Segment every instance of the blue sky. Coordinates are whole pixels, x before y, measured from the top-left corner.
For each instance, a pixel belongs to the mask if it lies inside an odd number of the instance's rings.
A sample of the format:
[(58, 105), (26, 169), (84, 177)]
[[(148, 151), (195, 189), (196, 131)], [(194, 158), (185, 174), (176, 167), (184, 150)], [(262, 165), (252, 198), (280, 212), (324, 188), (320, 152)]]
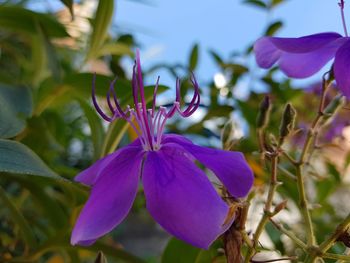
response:
[[(146, 66), (159, 62), (175, 63), (180, 62), (186, 62), (192, 45), (197, 41), (201, 45), (199, 66), (197, 73), (202, 80), (206, 76), (211, 76), (217, 71), (207, 52), (210, 48), (217, 51), (224, 57), (228, 57), (231, 52), (243, 50), (261, 35), (269, 21), (275, 21), (280, 19), (284, 20), (284, 28), (277, 34), (281, 36), (296, 37), (320, 32), (331, 31), (343, 32), (337, 0), (290, 0), (276, 8), (273, 12), (268, 15), (262, 10), (244, 4), (239, 0), (178, 0), (174, 1), (168, 0), (148, 0), (148, 4), (141, 4), (135, 1), (125, 0), (119, 0), (116, 5), (115, 23), (119, 28), (129, 30), (135, 34), (137, 39), (142, 45), (142, 53), (143, 61)], [(350, 12), (350, 2), (346, 9), (346, 17)]]

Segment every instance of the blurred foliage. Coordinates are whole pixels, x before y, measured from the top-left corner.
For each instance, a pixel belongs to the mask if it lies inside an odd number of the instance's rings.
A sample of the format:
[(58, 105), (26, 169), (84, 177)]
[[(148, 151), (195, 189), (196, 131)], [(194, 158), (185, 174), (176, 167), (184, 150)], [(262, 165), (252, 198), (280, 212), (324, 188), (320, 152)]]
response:
[[(157, 253), (149, 254), (141, 249), (134, 248), (135, 237), (127, 234), (139, 224), (142, 233), (147, 230), (146, 237), (159, 235), (153, 222), (145, 212), (143, 195), (139, 194), (134, 205), (132, 215), (114, 231), (89, 247), (72, 247), (69, 242), (70, 233), (78, 214), (88, 195), (88, 188), (72, 182), (73, 177), (96, 160), (133, 140), (134, 135), (124, 121), (118, 120), (107, 126), (97, 116), (90, 102), (92, 76), (96, 71), (97, 95), (104, 96), (113, 77), (117, 76), (117, 92), (124, 107), (131, 102), (131, 86), (128, 69), (124, 68), (122, 61), (132, 61), (136, 42), (133, 35), (110, 32), (115, 2), (111, 0), (98, 1), (88, 17), (80, 15), (88, 1), (73, 2), (62, 0), (62, 9), (53, 11), (45, 8), (39, 12), (29, 9), (33, 1), (1, 1), (0, 8), (0, 134), (0, 262), (94, 262), (185, 262), (226, 262), (221, 239), (216, 241), (208, 251), (198, 249), (172, 238), (166, 243), (169, 237), (160, 233), (161, 239), (152, 245), (158, 248)], [(297, 88), (290, 79), (281, 78), (276, 68), (269, 71), (259, 71), (252, 63), (252, 43), (247, 43), (247, 49), (240, 53), (234, 52), (228, 56), (221, 55), (219, 51), (212, 50), (208, 52), (226, 83), (218, 85), (212, 76), (201, 85), (203, 101), (200, 107), (203, 117), (194, 123), (190, 121), (181, 123), (175, 119), (168, 127), (168, 132), (181, 133), (209, 146), (220, 146), (220, 136), (224, 126), (223, 143), (225, 148), (244, 152), (256, 176), (254, 191), (248, 199), (253, 207), (250, 211), (247, 227), (248, 234), (253, 231), (252, 224), (263, 214), (262, 206), (269, 179), (269, 167), (260, 160), (256, 123), (260, 102), (268, 93), (272, 106), (269, 122), (266, 128), (266, 138), (272, 145), (277, 139), (283, 109), (287, 103), (292, 103), (298, 113), (296, 128), (286, 140), (285, 147), (294, 159), (300, 154), (300, 143), (305, 139), (305, 130), (317, 113), (319, 94)], [(348, 182), (344, 179), (350, 158), (346, 139), (340, 136), (329, 141), (324, 139), (326, 130), (332, 127), (332, 117), (320, 131), (320, 140), (315, 142), (313, 154), (308, 162), (307, 173), (307, 191), (311, 201), (311, 212), (316, 230), (316, 238), (320, 242), (329, 236), (348, 211)], [(304, 240), (303, 222), (297, 209), (299, 202), (295, 179), (295, 170), (288, 160), (282, 159), (279, 165), (278, 179), (282, 184), (277, 191), (277, 199), (288, 200), (287, 207), (280, 213), (279, 222)], [(201, 47), (199, 42), (190, 47), (187, 65), (162, 63), (151, 67), (145, 72), (146, 76), (160, 69), (167, 69), (173, 77), (183, 76), (181, 84), (182, 97), (191, 92), (189, 81), (190, 71), (195, 71), (200, 61)], [(303, 261), (305, 254), (276, 229), (272, 223), (267, 223), (265, 230), (273, 246), (265, 246), (264, 241), (258, 252), (279, 251), (279, 255), (296, 256)], [(284, 2), (283, 0), (246, 0), (241, 3), (269, 12)], [(283, 22), (279, 20), (268, 23), (261, 34), (274, 35), (283, 27)], [(330, 249), (334, 253), (343, 253), (346, 247), (340, 241)], [(237, 95), (242, 86), (249, 91), (245, 99)], [(336, 115), (347, 116), (348, 106), (344, 106)], [(146, 96), (149, 101), (153, 93), (152, 87), (146, 87)], [(134, 244), (123, 248), (121, 238)], [(158, 93), (165, 92), (169, 87), (159, 86)], [(241, 252), (248, 250), (245, 244)]]

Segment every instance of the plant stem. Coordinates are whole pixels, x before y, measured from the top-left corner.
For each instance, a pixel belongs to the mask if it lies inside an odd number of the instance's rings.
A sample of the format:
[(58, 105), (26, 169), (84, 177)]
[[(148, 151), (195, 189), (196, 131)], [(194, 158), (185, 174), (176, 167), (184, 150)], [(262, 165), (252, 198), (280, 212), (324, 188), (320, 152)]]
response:
[(264, 209), (264, 213), (261, 219), (253, 236), (253, 246), (249, 248), (247, 254), (245, 258), (245, 262), (248, 263), (254, 255), (256, 253), (258, 244), (259, 238), (263, 231), (265, 227), (265, 226), (272, 214), (271, 208), (272, 208), (273, 199), (276, 189), (278, 185), (277, 178), (277, 172), (278, 164), (279, 152), (278, 150), (272, 154), (271, 155), (271, 177), (269, 187), (268, 196), (265, 205)]
[(348, 255), (343, 255), (328, 253), (324, 253), (323, 256), (323, 258), (326, 258), (340, 260), (344, 260), (346, 262), (350, 262), (350, 256)]
[(313, 253), (309, 256), (305, 262), (315, 262), (315, 261), (318, 257), (336, 259), (349, 261), (350, 260), (350, 256), (348, 255), (340, 255), (336, 254), (326, 253), (334, 244), (337, 240), (350, 226), (350, 214), (348, 214), (348, 215), (337, 227), (334, 233), (326, 240), (320, 245), (316, 252), (318, 253)]
[(286, 229), (281, 225), (277, 223), (271, 218), (270, 219), (271, 223), (281, 232), (286, 235), (292, 240), (293, 240), (296, 245), (297, 245), (305, 251), (307, 250), (307, 245), (294, 234), (293, 232)]
[(348, 215), (337, 227), (334, 233), (326, 240), (320, 245), (320, 248), (321, 252), (326, 252), (336, 241), (340, 236), (342, 234), (350, 227), (350, 214), (348, 214)]
[(317, 130), (318, 126), (324, 115), (325, 102), (326, 94), (328, 88), (331, 82), (328, 83), (325, 79), (323, 82), (322, 90), (321, 99), (319, 104), (318, 113), (308, 131), (306, 139), (304, 143), (302, 151), (298, 161), (295, 165), (296, 169), (297, 186), (299, 195), (299, 203), (304, 221), (305, 221), (307, 232), (308, 245), (312, 246), (316, 245), (316, 241), (313, 227), (311, 215), (308, 206), (308, 200), (306, 195), (304, 177), (302, 170), (306, 162), (307, 155), (311, 146), (313, 141), (316, 140)]

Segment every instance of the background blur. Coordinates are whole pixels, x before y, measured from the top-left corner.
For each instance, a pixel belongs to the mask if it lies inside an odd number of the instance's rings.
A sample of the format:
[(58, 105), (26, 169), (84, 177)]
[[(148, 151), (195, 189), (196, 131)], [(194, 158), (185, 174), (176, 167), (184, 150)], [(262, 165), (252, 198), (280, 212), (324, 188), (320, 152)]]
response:
[[(268, 92), (274, 104), (267, 134), (272, 142), (278, 130), (284, 105), (291, 101), (298, 112), (297, 126), (286, 147), (292, 156), (296, 155), (305, 136), (305, 129), (317, 112), (321, 74), (307, 80), (290, 81), (275, 68), (268, 71), (257, 68), (252, 51), (253, 42), (264, 34), (293, 37), (328, 31), (343, 33), (337, 1), (320, 0), (216, 0), (194, 1), (128, 0), (78, 1), (62, 0), (0, 1), (0, 253), (0, 262), (93, 262), (101, 250), (110, 262), (225, 262), (221, 240), (217, 241), (208, 252), (194, 248), (170, 237), (153, 220), (145, 209), (145, 202), (141, 188), (131, 213), (126, 220), (111, 233), (89, 247), (71, 247), (69, 237), (77, 215), (88, 197), (89, 189), (82, 185), (71, 182), (75, 175), (98, 159), (135, 139), (135, 135), (123, 120), (118, 120), (109, 125), (101, 120), (92, 108), (90, 99), (92, 76), (96, 72), (97, 91), (102, 103), (110, 82), (117, 75), (117, 91), (124, 107), (132, 102), (130, 79), (135, 49), (140, 47), (142, 63), (147, 85), (153, 86), (159, 74), (161, 83), (159, 104), (172, 103), (175, 97), (175, 77), (183, 79), (181, 92), (185, 100), (192, 92), (188, 80), (190, 71), (194, 71), (201, 87), (202, 103), (199, 110), (188, 120), (176, 119), (167, 126), (167, 132), (179, 133), (192, 139), (198, 144), (244, 152), (256, 176), (255, 187), (250, 197), (251, 207), (247, 231), (253, 230), (262, 212), (265, 191), (269, 177), (268, 172), (260, 160), (255, 132), (259, 103)], [(322, 240), (349, 211), (348, 170), (349, 157), (348, 106), (344, 106), (336, 115), (325, 122), (313, 154), (308, 163), (307, 189), (313, 204), (312, 214), (317, 226), (317, 238)], [(278, 219), (299, 235), (304, 236), (300, 214), (297, 208), (298, 195), (290, 163), (281, 161), (279, 176), (283, 184), (278, 190), (277, 201), (288, 200), (287, 208), (278, 215)], [(263, 236), (261, 259), (283, 255), (303, 255), (288, 238), (268, 224)], [(332, 248), (334, 253), (343, 253), (346, 247), (341, 242)], [(338, 91), (334, 88), (330, 93), (329, 101)], [(149, 86), (146, 93), (149, 99), (153, 91)]]

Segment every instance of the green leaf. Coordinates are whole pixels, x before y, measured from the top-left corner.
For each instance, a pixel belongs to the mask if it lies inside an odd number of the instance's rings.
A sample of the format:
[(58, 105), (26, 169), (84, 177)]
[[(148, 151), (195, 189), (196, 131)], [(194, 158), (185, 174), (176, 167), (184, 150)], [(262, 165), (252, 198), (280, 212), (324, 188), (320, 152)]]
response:
[(199, 47), (198, 44), (195, 44), (192, 48), (192, 49), (190, 53), (189, 62), (189, 69), (192, 71), (194, 71), (197, 66), (198, 62), (199, 51)]
[(91, 59), (96, 58), (98, 52), (105, 40), (107, 36), (110, 25), (111, 24), (114, 10), (114, 0), (105, 0), (103, 1), (99, 1), (95, 16), (93, 23), (93, 31), (90, 40), (90, 45), (89, 50), (87, 56), (87, 60)]
[(40, 23), (45, 29), (49, 37), (57, 37), (55, 38), (67, 37), (69, 36), (64, 26), (60, 23), (52, 16), (45, 14), (36, 12), (19, 7), (15, 6), (6, 6), (2, 5), (0, 8), (0, 27), (16, 32), (21, 32), (30, 35), (37, 34), (37, 23)]
[(163, 253), (161, 262), (164, 263), (180, 263), (195, 262), (196, 259), (201, 250), (174, 238), (172, 238), (168, 243)]
[(56, 81), (60, 81), (61, 79), (61, 67), (59, 59), (54, 46), (53, 45), (50, 40), (47, 32), (45, 28), (42, 24), (40, 24), (41, 32), (42, 32), (43, 46), (45, 47), (46, 55), (47, 53), (48, 66), (51, 71), (53, 76)]
[(242, 74), (248, 72), (248, 68), (242, 65), (233, 63), (226, 63), (222, 64), (222, 66), (223, 69), (228, 69), (232, 71), (233, 73), (241, 75)]
[(98, 56), (113, 55), (131, 55), (133, 54), (129, 45), (121, 43), (105, 43), (98, 51)]
[(61, 0), (61, 1), (69, 10), (72, 17), (72, 19), (74, 19), (74, 15), (73, 4), (73, 0)]
[[(27, 243), (29, 245), (32, 247), (36, 247), (36, 240), (33, 232), (30, 226), (22, 214), (12, 202), (10, 199), (7, 195), (4, 189), (0, 186), (0, 200), (1, 204), (9, 210), (10, 219), (12, 219), (20, 229), (24, 239)], [(0, 161), (0, 166), (1, 164), (1, 159)]]
[(255, 6), (255, 7), (264, 8), (262, 9), (267, 9), (268, 7), (263, 1), (259, 0), (246, 0), (244, 1), (243, 2), (243, 3)]
[(103, 146), (101, 152), (101, 156), (99, 157), (102, 157), (106, 155), (115, 151), (127, 130), (129, 126), (128, 122), (122, 119), (119, 119), (114, 121), (109, 125), (103, 144)]
[(272, 0), (270, 5), (271, 7), (275, 7), (280, 4), (284, 2), (284, 0)]
[(209, 52), (210, 54), (218, 65), (221, 66), (224, 62), (223, 60), (218, 53), (215, 52), (217, 51), (211, 50)]
[(0, 103), (1, 107), (0, 114), (0, 138), (10, 138), (15, 136), (21, 132), (25, 127), (26, 124), (25, 119), (31, 116), (32, 112), (32, 97), (30, 89), (23, 87), (13, 87), (2, 84), (0, 84)]
[(9, 140), (0, 139), (0, 172), (14, 173), (19, 174), (36, 175), (56, 179), (64, 179), (60, 177), (47, 166), (35, 153), (26, 146), (18, 142)]
[(102, 149), (103, 141), (105, 136), (103, 127), (101, 121), (101, 120), (96, 113), (96, 112), (88, 103), (83, 100), (78, 100), (82, 109), (84, 112), (86, 118), (87, 118), (91, 131), (91, 137), (93, 142), (94, 148), (94, 159), (97, 160), (100, 156)]
[(62, 207), (58, 200), (53, 197), (51, 191), (49, 192), (45, 191), (48, 187), (40, 181), (36, 180), (33, 180), (33, 178), (27, 178), (21, 177), (23, 178), (16, 178), (16, 182), (17, 182), (25, 188), (29, 190), (35, 205), (40, 209), (42, 209), (45, 216), (55, 228), (59, 229), (63, 227), (67, 224), (68, 218), (64, 211), (64, 207)]
[(281, 29), (283, 25), (284, 24), (280, 21), (276, 21), (278, 22), (275, 22), (269, 25), (265, 32), (265, 35), (270, 36), (275, 35), (277, 31)]

